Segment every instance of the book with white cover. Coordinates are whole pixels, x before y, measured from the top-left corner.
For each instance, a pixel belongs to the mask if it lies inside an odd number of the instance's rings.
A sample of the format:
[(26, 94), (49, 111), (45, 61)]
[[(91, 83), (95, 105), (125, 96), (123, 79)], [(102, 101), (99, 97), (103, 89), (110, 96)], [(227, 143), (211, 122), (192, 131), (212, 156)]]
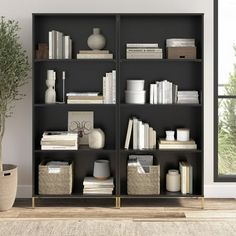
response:
[(138, 131), (139, 133), (138, 126), (138, 120), (137, 118), (133, 118), (133, 149), (138, 149)]
[(67, 36), (67, 35), (63, 37), (64, 44), (64, 48), (63, 52), (64, 50), (63, 57), (65, 59), (71, 59), (70, 54), (71, 56), (70, 49), (70, 36)]
[(109, 50), (79, 50), (79, 53), (82, 54), (109, 54)]
[(106, 89), (107, 85), (107, 80), (106, 76), (103, 76), (103, 92), (104, 104), (108, 104), (108, 100), (107, 87)]
[(197, 144), (160, 144), (159, 142), (159, 149), (197, 149)]
[(41, 148), (41, 150), (78, 150), (78, 145), (74, 146), (61, 146), (51, 145), (53, 146), (47, 145), (42, 145)]
[(153, 141), (153, 128), (151, 127), (149, 127), (149, 148), (152, 149), (153, 149), (154, 144)]
[(156, 144), (157, 136), (156, 132), (153, 128), (153, 148), (155, 149), (156, 148)]
[(112, 70), (112, 92), (111, 90), (112, 96), (112, 103), (115, 104), (116, 104), (116, 70)]
[(107, 178), (109, 179), (101, 180), (97, 179), (93, 177), (85, 177), (83, 183), (84, 186), (108, 186), (106, 185), (110, 186), (114, 186), (113, 179), (113, 177)]
[(108, 104), (112, 104), (112, 93), (113, 81), (113, 77), (112, 72), (108, 72), (110, 73), (106, 73), (106, 92), (108, 103)]
[(154, 104), (154, 90), (155, 84), (150, 84), (150, 104)]
[(113, 54), (106, 54), (108, 53), (100, 54), (95, 54), (91, 53), (91, 54), (78, 53), (77, 55), (77, 59), (113, 59)]
[(160, 95), (160, 82), (158, 81), (156, 81), (156, 94), (157, 92), (156, 97), (157, 104), (160, 104), (160, 100), (158, 99), (160, 99), (159, 95), (160, 97), (159, 93)]
[(49, 32), (49, 59), (56, 59), (57, 53), (56, 49), (57, 47), (57, 31), (53, 30)]
[(154, 94), (153, 103), (156, 104), (158, 103), (158, 96), (157, 98), (158, 94), (157, 89), (157, 84), (154, 84), (153, 89), (154, 93), (152, 94)]
[(129, 149), (130, 142), (131, 136), (132, 131), (133, 121), (132, 119), (129, 119), (127, 130), (125, 144), (124, 148), (127, 149)]
[(71, 93), (67, 93), (66, 96), (98, 96), (99, 94), (99, 92), (69, 92)]
[(63, 59), (63, 35), (62, 33), (57, 31), (56, 34), (56, 53), (57, 51), (56, 55), (56, 59)]
[(72, 99), (67, 99), (67, 104), (102, 104), (105, 102), (102, 100), (84, 100), (79, 99), (75, 100), (77, 99), (70, 100)]
[(53, 59), (53, 48), (52, 43), (53, 45), (52, 41), (53, 43), (52, 36), (52, 31), (49, 31), (49, 35), (48, 39), (49, 45), (49, 59)]
[(147, 123), (142, 124), (144, 125), (144, 149), (148, 149), (149, 147), (149, 124)]
[(128, 48), (127, 47), (126, 52), (130, 53), (134, 52), (137, 53), (135, 52), (140, 53), (150, 53), (148, 52), (153, 53), (161, 53), (164, 51), (160, 48)]
[(140, 150), (144, 149), (144, 123), (143, 125), (142, 121), (138, 121), (138, 131), (139, 129), (138, 134), (138, 149)]
[(127, 52), (126, 54), (126, 58), (129, 59), (163, 59), (163, 54), (161, 53), (141, 53)]
[(179, 162), (179, 166), (181, 178), (181, 193), (183, 194), (187, 194), (186, 177), (187, 179), (186, 167), (184, 162)]
[(178, 145), (181, 144), (179, 145), (184, 144), (195, 144), (195, 141), (194, 140), (184, 141), (172, 140), (160, 139), (159, 142), (161, 144), (174, 144)]
[(126, 47), (131, 48), (158, 48), (158, 43), (128, 43), (127, 42)]

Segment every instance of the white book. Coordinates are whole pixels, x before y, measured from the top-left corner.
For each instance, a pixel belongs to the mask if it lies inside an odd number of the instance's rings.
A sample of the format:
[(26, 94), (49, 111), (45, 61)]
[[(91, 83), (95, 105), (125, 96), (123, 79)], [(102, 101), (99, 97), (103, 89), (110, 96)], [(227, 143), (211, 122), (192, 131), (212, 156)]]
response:
[(126, 52), (132, 52), (130, 53), (134, 52), (137, 53), (135, 52), (140, 53), (150, 53), (148, 52), (153, 53), (162, 53), (162, 49), (160, 48), (128, 48), (127, 47)]
[(127, 130), (125, 144), (124, 148), (127, 149), (129, 149), (130, 142), (131, 136), (132, 131), (133, 121), (132, 119), (129, 119)]
[(99, 92), (76, 92), (78, 93), (74, 92), (76, 93), (71, 92), (69, 93), (67, 93), (66, 96), (98, 96), (99, 94)]
[(71, 59), (70, 56), (70, 36), (64, 36), (63, 39), (64, 43), (63, 58), (66, 59)]
[(182, 194), (186, 194), (187, 193), (186, 182), (186, 167), (184, 162), (179, 162), (179, 166), (181, 178), (181, 192)]
[(116, 104), (116, 70), (112, 70), (112, 103), (115, 104)]
[(144, 123), (143, 125), (142, 121), (138, 121), (138, 131), (139, 129), (138, 136), (138, 149), (140, 150), (144, 149), (144, 138), (145, 140), (144, 135)]
[(89, 54), (85, 54), (81, 53), (83, 54), (78, 53), (77, 55), (77, 59), (113, 59), (113, 54), (92, 54), (94, 53)]
[(150, 104), (154, 104), (154, 84), (150, 84)]
[(133, 149), (138, 149), (138, 120), (137, 118), (133, 118)]
[(153, 128), (153, 148), (156, 149), (156, 145), (157, 135), (155, 130)]
[(79, 50), (79, 53), (82, 54), (109, 54), (109, 50)]
[(57, 31), (53, 30), (49, 32), (49, 59), (56, 59), (56, 55), (57, 51), (56, 53), (57, 43), (56, 37), (57, 35)]
[(72, 100), (68, 99), (67, 102), (67, 104), (103, 104), (104, 103), (103, 100)]
[(162, 104), (163, 104), (163, 81), (160, 81), (159, 84), (159, 103)]
[(157, 84), (154, 84), (153, 88), (154, 90), (154, 100), (153, 98), (154, 102), (153, 100), (154, 104), (156, 104), (158, 103), (157, 97), (158, 99), (157, 94), (158, 94), (157, 89)]
[(52, 145), (54, 146), (45, 145), (47, 146), (42, 145), (41, 148), (41, 150), (77, 150), (78, 148), (77, 144), (76, 146), (58, 146)]
[(147, 54), (141, 53), (126, 53), (126, 58), (129, 59), (163, 59), (163, 54), (161, 53), (151, 53), (153, 54), (149, 53)]
[(63, 59), (63, 35), (62, 33), (57, 31), (56, 34), (56, 59)]
[(108, 100), (107, 91), (106, 86), (107, 88), (107, 80), (106, 76), (103, 76), (103, 92), (104, 104), (108, 104)]
[(70, 39), (69, 44), (69, 58), (72, 59), (72, 39)]
[(147, 123), (142, 124), (144, 125), (144, 149), (149, 149), (149, 124)]
[(106, 92), (107, 96), (108, 104), (112, 104), (112, 86), (113, 88), (112, 82), (113, 84), (112, 72), (108, 72), (110, 73), (106, 73), (106, 82), (107, 80), (106, 85)]
[(101, 180), (97, 179), (93, 177), (85, 177), (83, 183), (83, 185), (89, 186), (92, 185), (96, 185), (100, 186), (103, 185), (108, 186), (106, 185), (114, 186), (113, 179), (113, 177), (107, 178), (109, 179)]
[(48, 43), (49, 45), (49, 59), (53, 59), (53, 42), (52, 35), (52, 31), (49, 31)]
[(158, 105), (160, 103), (160, 99), (159, 101), (160, 98), (159, 97), (160, 90), (159, 92), (160, 88), (159, 89), (160, 85), (160, 82), (158, 81), (156, 81), (156, 86), (157, 90), (156, 88), (157, 95), (155, 96), (157, 97), (156, 100)]
[(154, 139), (153, 141), (153, 128), (151, 127), (149, 127), (149, 149), (153, 149), (154, 144), (153, 143)]
[(197, 144), (160, 144), (159, 142), (159, 149), (182, 149), (180, 150), (189, 149), (197, 149)]
[(127, 42), (126, 47), (133, 48), (144, 48), (142, 47), (146, 48), (148, 47), (149, 48), (158, 48), (158, 43), (128, 43)]

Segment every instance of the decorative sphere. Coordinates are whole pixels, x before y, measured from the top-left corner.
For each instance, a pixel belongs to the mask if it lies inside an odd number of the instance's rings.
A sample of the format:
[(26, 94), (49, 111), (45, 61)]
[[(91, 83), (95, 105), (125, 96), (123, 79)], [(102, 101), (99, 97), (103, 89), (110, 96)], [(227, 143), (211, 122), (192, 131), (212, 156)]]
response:
[(104, 147), (105, 143), (105, 135), (103, 131), (99, 128), (95, 129), (94, 129), (90, 132), (88, 136), (89, 148), (96, 149), (102, 149)]
[(88, 47), (92, 49), (93, 50), (100, 50), (104, 48), (106, 43), (106, 39), (105, 38), (100, 32), (100, 28), (94, 28), (93, 30), (93, 34), (92, 34), (89, 36), (87, 41)]

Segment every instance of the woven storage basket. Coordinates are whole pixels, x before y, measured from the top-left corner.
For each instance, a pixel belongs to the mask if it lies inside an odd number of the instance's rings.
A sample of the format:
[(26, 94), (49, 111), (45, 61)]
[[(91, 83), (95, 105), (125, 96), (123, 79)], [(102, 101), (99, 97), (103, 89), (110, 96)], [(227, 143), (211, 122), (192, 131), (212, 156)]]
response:
[(161, 166), (158, 165), (154, 166), (150, 166), (149, 168), (149, 172), (147, 173), (138, 173), (137, 167), (133, 166), (128, 166), (128, 194), (131, 195), (152, 195), (156, 194), (156, 195), (160, 194), (160, 167)]
[(68, 194), (68, 195), (72, 193), (72, 163), (69, 164), (71, 165), (65, 166), (53, 167), (49, 167), (45, 165), (45, 162), (42, 162), (39, 166), (39, 194), (46, 194), (51, 195), (58, 194), (56, 195), (64, 194)]

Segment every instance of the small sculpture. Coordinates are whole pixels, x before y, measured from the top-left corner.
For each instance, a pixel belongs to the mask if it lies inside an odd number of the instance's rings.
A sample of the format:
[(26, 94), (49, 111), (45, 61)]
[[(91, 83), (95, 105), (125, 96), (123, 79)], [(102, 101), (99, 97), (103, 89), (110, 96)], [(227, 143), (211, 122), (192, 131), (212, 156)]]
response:
[(105, 135), (103, 131), (99, 128), (95, 129), (93, 129), (89, 134), (88, 138), (89, 142), (89, 148), (98, 149), (102, 149), (104, 147), (105, 141)]
[(45, 93), (45, 103), (47, 104), (56, 103), (56, 94), (55, 87), (56, 77), (56, 73), (52, 70), (48, 70), (46, 84), (48, 88), (47, 89)]

